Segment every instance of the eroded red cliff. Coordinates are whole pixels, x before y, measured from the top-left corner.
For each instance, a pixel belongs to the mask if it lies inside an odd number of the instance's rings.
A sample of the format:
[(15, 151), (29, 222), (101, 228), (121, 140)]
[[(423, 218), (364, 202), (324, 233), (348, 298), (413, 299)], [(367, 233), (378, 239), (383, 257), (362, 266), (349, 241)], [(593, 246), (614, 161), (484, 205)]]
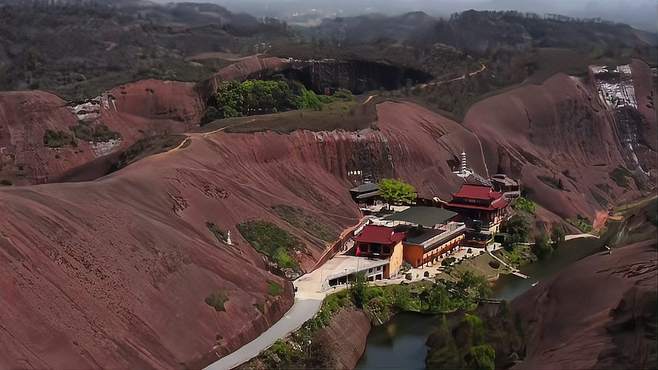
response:
[[(513, 302), (513, 308), (519, 313), (526, 332), (527, 353), (523, 361), (513, 369), (548, 369), (567, 368), (590, 369), (638, 369), (656, 367), (656, 353), (655, 340), (656, 326), (657, 254), (655, 239), (616, 249), (610, 254), (604, 252), (585, 258), (562, 271), (554, 278), (528, 291)], [(583, 292), (587, 292), (587, 299), (583, 302)]]

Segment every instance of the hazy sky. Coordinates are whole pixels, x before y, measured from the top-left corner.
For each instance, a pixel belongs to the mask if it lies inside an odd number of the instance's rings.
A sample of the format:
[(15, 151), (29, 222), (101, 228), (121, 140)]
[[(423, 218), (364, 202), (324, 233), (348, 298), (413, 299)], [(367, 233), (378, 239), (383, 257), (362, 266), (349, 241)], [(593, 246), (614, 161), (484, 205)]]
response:
[[(334, 13), (347, 16), (359, 14), (377, 12), (391, 14), (421, 10), (431, 14), (440, 15), (448, 15), (455, 12), (471, 9), (514, 10), (539, 13), (555, 13), (577, 17), (586, 17), (590, 18), (599, 17), (614, 21), (628, 23), (638, 27), (656, 32), (658, 28), (657, 24), (658, 4), (657, 0), (186, 0), (188, 1), (213, 2), (226, 6), (229, 10), (245, 12), (258, 16), (272, 16), (283, 17), (290, 16), (295, 13), (307, 13), (312, 9), (316, 9), (330, 15)], [(156, 0), (160, 2), (170, 2), (167, 0)]]

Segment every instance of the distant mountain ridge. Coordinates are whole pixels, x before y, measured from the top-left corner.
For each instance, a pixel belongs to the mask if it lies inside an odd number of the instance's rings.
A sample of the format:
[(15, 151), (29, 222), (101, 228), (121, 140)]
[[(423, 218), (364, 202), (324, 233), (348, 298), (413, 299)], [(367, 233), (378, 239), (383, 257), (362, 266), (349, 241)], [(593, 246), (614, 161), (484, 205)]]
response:
[(534, 47), (601, 48), (614, 47), (635, 49), (650, 48), (655, 35), (634, 29), (627, 25), (592, 19), (578, 19), (557, 15), (541, 16), (534, 14), (511, 11), (481, 11), (470, 10), (460, 13), (454, 14), (448, 19), (436, 18), (422, 12), (414, 12), (396, 16), (362, 16), (341, 18), (325, 19), (319, 26), (310, 28), (307, 32), (308, 37), (325, 38), (344, 44), (368, 43), (386, 38), (394, 42), (405, 42), (413, 44), (441, 43), (479, 54), (505, 49), (519, 50)]

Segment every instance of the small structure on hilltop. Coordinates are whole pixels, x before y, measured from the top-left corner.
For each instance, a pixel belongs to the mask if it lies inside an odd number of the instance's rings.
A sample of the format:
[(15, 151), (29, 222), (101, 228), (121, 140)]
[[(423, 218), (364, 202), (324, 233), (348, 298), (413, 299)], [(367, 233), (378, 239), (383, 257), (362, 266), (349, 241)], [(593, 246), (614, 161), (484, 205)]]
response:
[(397, 276), (403, 261), (403, 247), (402, 242), (407, 234), (404, 231), (384, 226), (372, 225), (367, 225), (355, 239), (355, 255), (358, 257), (364, 257), (380, 259), (387, 259), (389, 262), (384, 268), (382, 277), (387, 279), (392, 277)]

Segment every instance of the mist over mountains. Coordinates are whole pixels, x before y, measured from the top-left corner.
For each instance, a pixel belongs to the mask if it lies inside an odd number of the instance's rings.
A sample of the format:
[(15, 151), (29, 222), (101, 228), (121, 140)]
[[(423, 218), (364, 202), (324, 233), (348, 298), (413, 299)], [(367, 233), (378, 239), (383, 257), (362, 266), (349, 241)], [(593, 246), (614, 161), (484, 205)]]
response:
[[(569, 1), (565, 0), (548, 1), (544, 0), (403, 0), (399, 1), (377, 0), (259, 0), (207, 0), (225, 6), (233, 11), (246, 12), (256, 16), (268, 16), (282, 18), (290, 21), (303, 23), (312, 20), (316, 22), (323, 17), (351, 16), (369, 13), (379, 13), (394, 15), (412, 11), (424, 11), (431, 15), (448, 16), (453, 13), (471, 9), (480, 10), (514, 10), (539, 14), (554, 13), (579, 18), (600, 18), (611, 21), (625, 23), (644, 30), (655, 32), (657, 27), (657, 13), (656, 2), (649, 0), (626, 1), (620, 0), (606, 0), (602, 1), (582, 0)], [(161, 3), (171, 2), (168, 0), (155, 0)]]

